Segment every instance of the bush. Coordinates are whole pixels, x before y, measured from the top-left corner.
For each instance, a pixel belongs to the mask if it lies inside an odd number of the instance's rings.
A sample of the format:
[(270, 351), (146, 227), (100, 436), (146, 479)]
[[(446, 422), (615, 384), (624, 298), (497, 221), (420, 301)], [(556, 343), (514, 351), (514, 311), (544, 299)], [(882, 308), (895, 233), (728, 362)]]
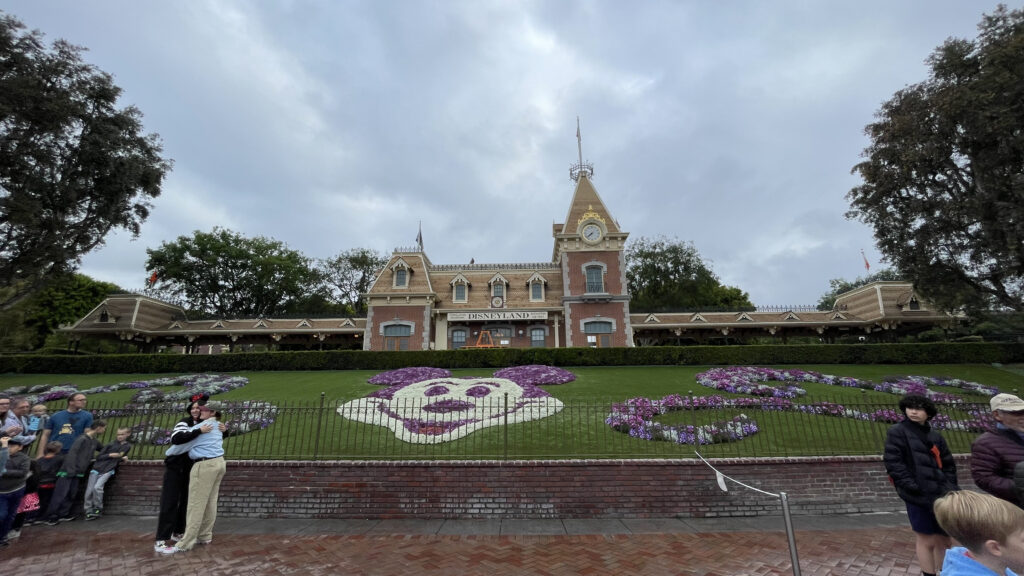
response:
[(536, 364), (561, 366), (685, 365), (879, 364), (1024, 363), (1024, 343), (941, 342), (937, 343), (816, 345), (710, 346), (613, 348), (556, 348), (488, 349), (433, 351), (346, 351), (249, 352), (213, 355), (149, 354), (114, 354), (83, 356), (46, 355), (0, 355), (0, 373), (169, 373), (249, 371), (370, 370), (382, 371), (412, 366), (430, 366), (442, 368), (500, 368), (517, 365)]

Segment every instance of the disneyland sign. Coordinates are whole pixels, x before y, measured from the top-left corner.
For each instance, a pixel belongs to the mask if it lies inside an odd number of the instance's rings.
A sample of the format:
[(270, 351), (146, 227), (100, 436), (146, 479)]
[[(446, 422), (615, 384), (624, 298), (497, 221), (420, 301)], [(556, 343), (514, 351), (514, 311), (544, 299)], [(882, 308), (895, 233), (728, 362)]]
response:
[(449, 321), (484, 321), (507, 320), (546, 320), (548, 316), (547, 311), (496, 311), (494, 312), (478, 312), (456, 313), (448, 313), (447, 317)]

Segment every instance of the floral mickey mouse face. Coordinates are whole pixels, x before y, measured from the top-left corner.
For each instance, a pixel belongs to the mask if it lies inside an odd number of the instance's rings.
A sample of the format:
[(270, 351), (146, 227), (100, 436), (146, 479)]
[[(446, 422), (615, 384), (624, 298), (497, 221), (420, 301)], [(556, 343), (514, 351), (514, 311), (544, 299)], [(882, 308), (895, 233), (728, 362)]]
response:
[(532, 384), (521, 385), (507, 378), (458, 378), (446, 377), (393, 386), (339, 406), (338, 412), (342, 417), (361, 422), (390, 427), (399, 439), (412, 443), (439, 443), (464, 437), (474, 431), (501, 424), (523, 422), (546, 417), (563, 410), (563, 403)]

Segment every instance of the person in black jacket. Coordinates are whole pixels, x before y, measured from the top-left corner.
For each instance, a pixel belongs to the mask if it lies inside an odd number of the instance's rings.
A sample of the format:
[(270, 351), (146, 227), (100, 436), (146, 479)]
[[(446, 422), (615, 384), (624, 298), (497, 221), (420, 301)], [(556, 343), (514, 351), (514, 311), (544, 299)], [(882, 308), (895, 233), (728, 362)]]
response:
[(952, 455), (944, 439), (929, 426), (929, 421), (937, 415), (937, 409), (932, 401), (922, 395), (906, 395), (898, 404), (906, 419), (889, 428), (885, 442), (884, 461), (887, 472), (900, 498), (905, 501), (910, 522), (916, 537), (916, 551), (919, 564), (925, 576), (934, 576), (941, 566), (945, 550), (951, 546), (951, 540), (938, 524), (932, 509), (933, 502), (947, 493), (959, 489), (955, 465)]
[[(175, 447), (188, 443), (200, 434), (199, 430), (189, 431), (199, 420), (199, 406), (204, 405), (209, 401), (209, 395), (203, 394), (192, 396), (186, 408), (188, 416), (178, 421), (174, 427), (170, 439), (172, 447), (164, 461), (165, 469), (161, 491), (159, 515), (154, 550), (164, 549), (170, 540), (177, 541), (183, 534), (185, 530), (190, 475), (192, 462), (186, 451), (182, 453), (176, 451)], [(220, 423), (220, 430), (224, 432), (224, 425)]]

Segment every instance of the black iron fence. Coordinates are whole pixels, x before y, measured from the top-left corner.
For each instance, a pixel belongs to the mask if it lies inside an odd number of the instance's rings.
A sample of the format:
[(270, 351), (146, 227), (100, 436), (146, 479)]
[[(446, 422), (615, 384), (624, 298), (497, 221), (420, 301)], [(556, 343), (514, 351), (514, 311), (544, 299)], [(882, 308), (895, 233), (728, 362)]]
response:
[[(388, 460), (419, 459), (493, 460), (645, 458), (693, 457), (695, 447), (709, 457), (762, 457), (881, 454), (887, 428), (901, 417), (893, 403), (859, 402), (807, 397), (794, 401), (770, 398), (711, 399), (720, 397), (675, 397), (675, 401), (644, 401), (629, 403), (588, 399), (510, 398), (506, 396), (493, 399), (399, 399), (367, 398), (286, 403), (242, 402), (228, 404), (221, 420), (227, 424), (225, 447), (228, 459)], [(100, 441), (110, 441), (118, 427), (132, 428), (133, 459), (163, 459), (173, 425), (184, 415), (178, 406), (153, 406), (129, 409), (92, 402), (89, 409), (109, 424)], [(987, 403), (940, 405), (940, 414), (934, 422), (955, 453), (968, 452), (972, 441), (991, 423)]]

